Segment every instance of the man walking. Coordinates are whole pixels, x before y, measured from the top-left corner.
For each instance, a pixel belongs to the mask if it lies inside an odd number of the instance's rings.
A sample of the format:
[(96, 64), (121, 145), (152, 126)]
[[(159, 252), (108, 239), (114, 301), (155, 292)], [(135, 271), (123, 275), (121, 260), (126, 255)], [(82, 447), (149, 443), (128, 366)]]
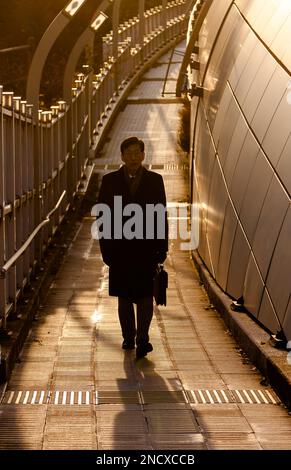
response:
[[(124, 164), (118, 171), (111, 172), (103, 177), (97, 205), (102, 213), (103, 217), (97, 219), (100, 246), (103, 260), (109, 267), (109, 295), (118, 297), (118, 312), (123, 338), (122, 349), (134, 349), (136, 344), (136, 357), (141, 358), (154, 349), (149, 341), (149, 329), (153, 314), (153, 278), (158, 263), (162, 263), (166, 259), (168, 247), (168, 232), (166, 210), (166, 198), (162, 176), (147, 169), (141, 165), (145, 157), (144, 142), (136, 137), (129, 137), (121, 143), (121, 157)], [(135, 321), (134, 304), (137, 304), (137, 321)]]

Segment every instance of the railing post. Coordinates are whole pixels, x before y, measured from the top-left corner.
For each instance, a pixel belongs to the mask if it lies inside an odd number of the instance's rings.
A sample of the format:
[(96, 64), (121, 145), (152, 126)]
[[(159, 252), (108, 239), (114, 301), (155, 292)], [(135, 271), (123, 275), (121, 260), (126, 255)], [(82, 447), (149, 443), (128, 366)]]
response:
[[(68, 118), (68, 114), (66, 111), (66, 101), (58, 101), (58, 120), (59, 144), (59, 173), (60, 171), (59, 180), (59, 194), (66, 190), (66, 199), (69, 203), (68, 192), (68, 178), (67, 180), (69, 157), (70, 155), (68, 151), (68, 127), (67, 122)], [(66, 202), (65, 200), (62, 204), (64, 205)]]
[[(28, 193), (28, 173), (34, 169), (28, 167), (28, 134), (27, 130), (28, 126), (26, 111), (26, 101), (20, 100), (20, 113), (22, 121), (21, 131), (21, 137), (22, 141), (21, 148), (21, 155), (22, 179), (20, 188), (19, 193), (20, 199), (20, 203), (22, 231), (21, 239), (17, 242), (21, 246), (24, 241), (28, 236), (29, 232), (29, 222), (28, 199), (27, 197)], [(22, 263), (23, 269), (23, 278), (21, 281), (22, 286), (25, 279), (27, 280), (29, 275), (29, 262), (28, 253), (24, 254)]]
[(112, 20), (113, 34), (113, 56), (115, 60), (114, 71), (114, 76), (115, 90), (118, 94), (119, 74), (118, 54), (119, 32), (118, 34), (119, 26), (120, 9), (121, 1), (123, 0), (115, 0), (114, 4), (113, 5), (113, 16)]
[[(35, 198), (35, 191), (34, 180), (35, 176), (34, 157), (34, 150), (35, 128), (32, 118), (32, 105), (24, 102), (24, 109), (26, 121), (27, 145), (27, 196), (28, 200), (27, 204), (28, 220), (28, 234), (32, 232), (34, 228), (35, 216), (34, 218)], [(33, 269), (35, 246), (34, 241), (30, 247), (27, 259), (29, 274)]]
[[(25, 221), (23, 218), (23, 209), (21, 201), (23, 182), (23, 166), (25, 163), (24, 141), (23, 124), (21, 118), (21, 97), (14, 97), (13, 100), (14, 120), (15, 156), (15, 197), (14, 201), (15, 221), (15, 249), (18, 250), (21, 246), (24, 240), (23, 233), (25, 229)], [(18, 288), (22, 292), (23, 268), (23, 258), (16, 265), (16, 295)]]
[[(15, 176), (16, 172), (15, 163), (15, 104), (13, 100), (13, 93), (9, 92), (2, 92), (2, 103), (3, 107), (8, 109), (8, 115), (5, 120), (2, 115), (2, 134), (3, 182), (3, 205), (6, 207), (3, 213), (4, 231), (4, 255), (5, 259), (8, 258), (14, 254), (16, 250), (16, 231), (15, 208)], [(7, 303), (14, 305), (16, 297), (16, 269), (15, 267), (8, 273), (7, 294), (8, 298), (5, 297), (4, 315), (6, 315), (6, 307)]]
[[(4, 205), (5, 201), (4, 196), (4, 136), (3, 115), (2, 96), (3, 88), (4, 87), (0, 86), (0, 212), (1, 210), (0, 217), (0, 263), (3, 267), (5, 260), (5, 233), (4, 210)], [(6, 281), (4, 277), (0, 274), (0, 329), (6, 329), (6, 316), (5, 312), (6, 306)]]
[(162, 14), (162, 25), (165, 29), (167, 25), (167, 0), (163, 0), (163, 4), (162, 5), (163, 9)]
[[(38, 115), (37, 122), (34, 126), (33, 139), (33, 160), (34, 176), (33, 181), (34, 203), (34, 213), (33, 226), (37, 226), (40, 221), (41, 217), (42, 195), (42, 189), (40, 192), (40, 170), (41, 150), (40, 146), (41, 138), (40, 134), (41, 132), (41, 124), (37, 124), (41, 121), (41, 111), (38, 111)], [(41, 258), (41, 243), (38, 237), (34, 242), (34, 246), (33, 269), (34, 274), (35, 272), (35, 265)], [(33, 115), (33, 105), (31, 110)]]
[(145, 33), (145, 0), (139, 0), (139, 43), (143, 45)]
[[(61, 192), (61, 154), (60, 141), (61, 137), (60, 132), (59, 106), (51, 106), (51, 111), (52, 119), (50, 132), (51, 130), (52, 145), (51, 150), (48, 161), (48, 177), (47, 175), (48, 183), (47, 193), (48, 205), (48, 210), (45, 212), (48, 213), (55, 204), (58, 197)], [(54, 231), (54, 226), (58, 225), (58, 221), (57, 214), (55, 214), (49, 227), (50, 234), (53, 235)]]
[(123, 0), (115, 0), (113, 7), (113, 14), (112, 23), (113, 31), (112, 29), (113, 37), (112, 35), (113, 45), (113, 56), (117, 61), (118, 55), (119, 32), (118, 34), (119, 27), (120, 9), (121, 1)]

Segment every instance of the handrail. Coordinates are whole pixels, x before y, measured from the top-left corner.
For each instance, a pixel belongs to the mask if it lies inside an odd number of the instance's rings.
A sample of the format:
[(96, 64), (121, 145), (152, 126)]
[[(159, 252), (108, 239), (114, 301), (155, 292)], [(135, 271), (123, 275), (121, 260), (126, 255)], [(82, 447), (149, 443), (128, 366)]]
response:
[(28, 45), (17, 46), (8, 48), (0, 49), (0, 53), (7, 53), (14, 52), (22, 50), (27, 50), (31, 49), (31, 45), (27, 44)]
[(66, 193), (66, 190), (64, 190), (57, 203), (55, 207), (47, 214), (46, 219), (49, 219), (53, 214), (59, 207)]
[(3, 278), (9, 270), (17, 261), (20, 257), (26, 250), (32, 242), (33, 241), (35, 237), (42, 228), (44, 226), (50, 221), (50, 218), (59, 207), (66, 193), (66, 190), (64, 190), (55, 207), (49, 212), (44, 220), (36, 227), (32, 233), (21, 247), (5, 264), (2, 268), (1, 271), (0, 276)]
[(90, 181), (95, 168), (95, 164), (92, 164), (88, 175), (86, 175), (87, 182), (85, 186), (81, 189), (78, 189), (76, 193), (77, 195), (81, 195), (85, 194), (88, 188), (88, 186)]

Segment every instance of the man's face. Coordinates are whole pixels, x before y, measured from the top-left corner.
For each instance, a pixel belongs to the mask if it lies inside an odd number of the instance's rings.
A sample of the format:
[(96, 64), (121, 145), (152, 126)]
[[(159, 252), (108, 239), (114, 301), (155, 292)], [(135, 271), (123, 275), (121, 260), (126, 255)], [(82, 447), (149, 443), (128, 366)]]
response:
[(135, 174), (144, 159), (145, 155), (141, 150), (139, 144), (133, 144), (128, 147), (127, 147), (122, 155), (122, 160), (125, 164), (127, 169), (130, 174)]

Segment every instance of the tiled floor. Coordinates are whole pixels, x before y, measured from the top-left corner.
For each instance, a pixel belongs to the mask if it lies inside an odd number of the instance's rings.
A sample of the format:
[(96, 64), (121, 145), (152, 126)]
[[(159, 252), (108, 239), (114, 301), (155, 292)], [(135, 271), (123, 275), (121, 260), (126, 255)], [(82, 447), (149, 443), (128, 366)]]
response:
[[(45, 305), (39, 313), (21, 354), (20, 363), (16, 365), (0, 409), (0, 448), (39, 449), (291, 449), (291, 418), (270, 388), (260, 384), (261, 376), (242, 354), (217, 312), (211, 306), (190, 261), (188, 251), (182, 251), (179, 240), (171, 240), (169, 256), (166, 265), (169, 276), (168, 306), (156, 308), (151, 328), (151, 339), (155, 350), (146, 358), (136, 362), (133, 352), (124, 352), (121, 348), (121, 337), (116, 308), (117, 300), (107, 296), (108, 273), (102, 262), (98, 245), (91, 237), (91, 225), (93, 221), (90, 217), (84, 219), (66, 258), (51, 287)], [(131, 94), (128, 104), (118, 117), (103, 151), (103, 156), (96, 162), (101, 177), (106, 164), (118, 166), (120, 162), (119, 149), (120, 142), (129, 135), (139, 135), (146, 143), (146, 165), (159, 165), (165, 182), (168, 201), (174, 203), (187, 201), (187, 174), (183, 168), (187, 163), (182, 155), (177, 152), (176, 136), (179, 123), (178, 109), (180, 105), (176, 101), (160, 103), (162, 82), (166, 69), (167, 54), (156, 67), (147, 72), (145, 79)], [(149, 102), (132, 104), (130, 99), (147, 97)], [(171, 66), (170, 77), (176, 77), (180, 64)], [(179, 165), (179, 169), (169, 169), (168, 164)], [(175, 83), (170, 80), (169, 89), (174, 89)]]

